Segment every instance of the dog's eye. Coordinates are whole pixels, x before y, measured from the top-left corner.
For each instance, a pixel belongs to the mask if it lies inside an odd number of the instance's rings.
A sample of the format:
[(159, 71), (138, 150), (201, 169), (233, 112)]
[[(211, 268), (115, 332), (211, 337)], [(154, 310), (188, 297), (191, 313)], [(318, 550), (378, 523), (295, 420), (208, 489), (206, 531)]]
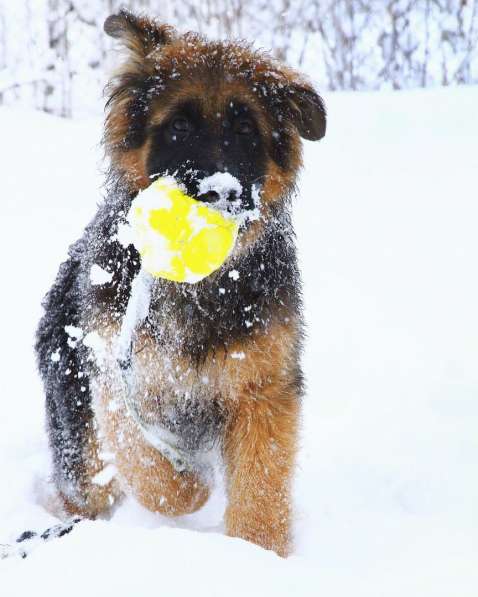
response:
[(190, 123), (186, 118), (182, 117), (178, 117), (173, 120), (171, 125), (173, 130), (176, 132), (184, 133), (189, 131), (190, 129)]
[(236, 134), (247, 135), (253, 133), (255, 129), (254, 124), (252, 120), (247, 118), (241, 118), (235, 122), (234, 127), (234, 131)]

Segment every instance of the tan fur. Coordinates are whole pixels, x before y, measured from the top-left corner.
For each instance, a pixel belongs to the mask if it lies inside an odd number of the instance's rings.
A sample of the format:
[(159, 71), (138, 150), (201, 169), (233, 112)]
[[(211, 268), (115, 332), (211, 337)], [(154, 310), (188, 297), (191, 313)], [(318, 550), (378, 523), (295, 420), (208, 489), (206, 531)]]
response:
[(117, 102), (118, 107), (108, 115), (106, 122), (105, 142), (111, 157), (126, 175), (126, 179), (132, 192), (145, 189), (151, 183), (146, 171), (146, 161), (150, 145), (149, 139), (142, 147), (133, 150), (125, 151), (123, 147), (123, 142), (128, 126), (127, 106), (129, 102), (129, 98), (123, 98)]
[(143, 190), (149, 186), (152, 183), (147, 174), (146, 166), (146, 162), (150, 144), (150, 140), (148, 140), (141, 148), (122, 153), (118, 158), (118, 162), (127, 174), (126, 178), (132, 190)]
[(290, 529), (291, 503), (290, 486), (296, 451), (299, 403), (298, 398), (285, 382), (274, 377), (260, 385), (246, 384), (237, 401), (225, 439), (225, 458), (227, 474), (228, 504), (225, 520), (227, 533), (253, 542), (284, 556), (288, 555), (290, 547)]
[(247, 342), (235, 348), (246, 355), (240, 370), (240, 382), (235, 399), (231, 401), (231, 414), (224, 441), (224, 454), (227, 476), (228, 502), (225, 521), (228, 534), (246, 539), (284, 556), (288, 554), (290, 547), (291, 477), (295, 460), (299, 410), (299, 400), (290, 381), (293, 375), (291, 356), (296, 339), (294, 325), (283, 323), (272, 327), (268, 334), (258, 337), (251, 346)]
[(169, 461), (164, 457), (145, 440), (141, 431), (130, 417), (123, 404), (119, 404), (114, 412), (110, 412), (109, 406), (116, 397), (111, 395), (111, 386), (106, 384), (101, 387), (98, 408), (98, 418), (101, 423), (101, 431), (105, 447), (113, 452), (115, 456), (114, 460), (118, 473), (118, 479), (125, 492), (133, 495), (144, 506), (149, 510), (172, 516), (188, 514), (197, 510), (204, 504), (209, 495), (209, 490), (196, 473), (177, 473)]

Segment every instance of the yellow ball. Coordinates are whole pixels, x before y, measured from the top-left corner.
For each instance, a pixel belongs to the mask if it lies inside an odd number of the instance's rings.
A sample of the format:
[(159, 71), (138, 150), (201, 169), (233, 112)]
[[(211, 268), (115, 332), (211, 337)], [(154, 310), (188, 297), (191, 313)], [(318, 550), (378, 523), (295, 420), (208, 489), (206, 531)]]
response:
[(178, 282), (194, 283), (208, 276), (222, 265), (232, 251), (237, 237), (238, 225), (234, 220), (183, 193), (172, 178), (159, 178), (134, 199), (127, 217), (133, 233), (133, 242), (142, 259), (142, 267), (151, 275)]

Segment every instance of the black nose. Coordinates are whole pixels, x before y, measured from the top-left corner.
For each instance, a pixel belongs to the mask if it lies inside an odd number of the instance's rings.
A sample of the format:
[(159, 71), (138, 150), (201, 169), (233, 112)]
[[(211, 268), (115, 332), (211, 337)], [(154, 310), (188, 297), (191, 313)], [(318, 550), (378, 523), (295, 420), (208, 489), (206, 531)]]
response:
[(209, 191), (200, 195), (196, 198), (200, 201), (207, 203), (213, 203), (217, 201), (220, 197), (218, 193), (217, 192), (213, 190), (209, 190)]
[[(212, 189), (207, 192), (197, 196), (197, 199), (205, 203), (213, 203), (217, 202), (220, 198), (220, 194)], [(227, 196), (227, 201), (231, 203), (237, 201), (238, 197), (235, 191), (230, 191)]]

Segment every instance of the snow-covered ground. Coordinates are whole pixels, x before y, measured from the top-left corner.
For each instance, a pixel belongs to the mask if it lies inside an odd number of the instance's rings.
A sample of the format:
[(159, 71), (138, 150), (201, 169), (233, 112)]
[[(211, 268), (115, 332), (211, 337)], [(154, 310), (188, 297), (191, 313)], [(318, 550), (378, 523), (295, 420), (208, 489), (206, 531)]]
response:
[[(296, 203), (296, 219), (303, 271), (308, 337), (304, 361), (308, 382), (296, 493), (295, 554), (286, 561), (251, 544), (221, 535), (222, 496), (219, 491), (201, 513), (172, 522), (147, 512), (130, 500), (120, 507), (111, 521), (83, 523), (68, 536), (39, 547), (28, 559), (0, 561), (0, 595), (7, 597), (37, 595), (196, 596), (327, 596), (402, 597), (475, 596), (478, 592), (478, 272), (477, 120), (478, 88), (328, 96), (329, 130), (323, 143), (306, 145), (301, 194)], [(1, 219), (0, 367), (1, 373), (0, 458), (0, 542), (12, 541), (21, 530), (45, 528), (56, 521), (38, 504), (44, 497), (48, 468), (42, 392), (31, 347), (43, 297), (70, 242), (80, 234), (100, 198), (99, 147), (100, 121), (66, 122), (42, 114), (0, 109)]]

